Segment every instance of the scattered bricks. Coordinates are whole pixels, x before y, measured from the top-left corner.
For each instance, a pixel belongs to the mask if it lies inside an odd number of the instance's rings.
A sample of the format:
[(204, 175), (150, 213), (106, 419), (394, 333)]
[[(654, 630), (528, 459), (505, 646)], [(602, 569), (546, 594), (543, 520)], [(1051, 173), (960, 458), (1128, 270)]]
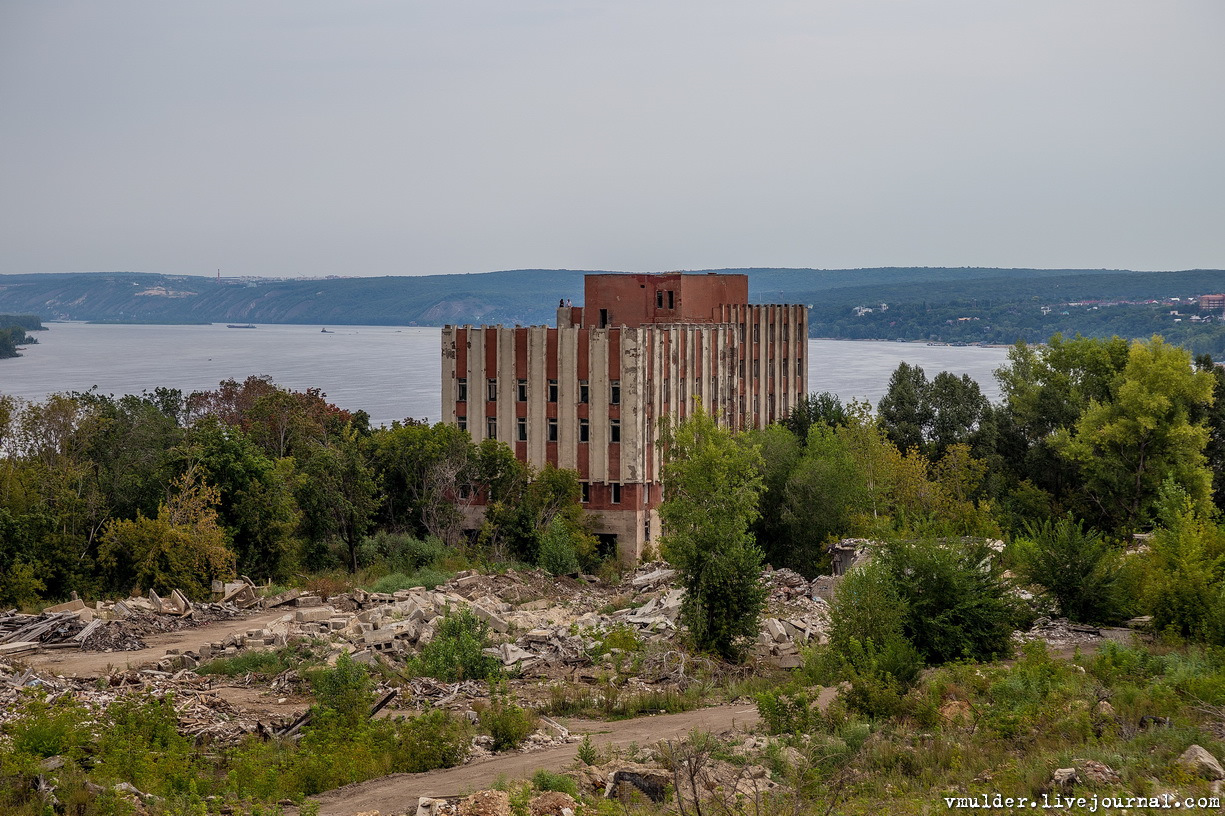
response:
[(318, 596), (308, 595), (301, 595), (295, 598), (294, 598), (292, 602), (295, 607), (299, 608), (314, 607), (322, 605), (322, 601)]
[(300, 623), (304, 623), (324, 621), (328, 620), (333, 614), (333, 610), (322, 607), (299, 609), (294, 613), (294, 620)]
[(348, 624), (348, 619), (341, 617), (333, 617), (328, 619), (327, 623), (332, 631), (339, 631), (345, 629)]

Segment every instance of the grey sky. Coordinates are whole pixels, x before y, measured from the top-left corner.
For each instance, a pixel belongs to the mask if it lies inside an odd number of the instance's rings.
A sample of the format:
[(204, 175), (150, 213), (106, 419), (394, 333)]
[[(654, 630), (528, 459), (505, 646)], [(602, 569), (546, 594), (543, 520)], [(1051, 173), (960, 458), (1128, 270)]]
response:
[(745, 266), (965, 265), (1161, 269), (1225, 266), (1225, 8), (1221, 0), (853, 0), (790, 2), (505, 0), (228, 2), (0, 0), (0, 272), (127, 270), (226, 275), (431, 274), (528, 267), (651, 270)]

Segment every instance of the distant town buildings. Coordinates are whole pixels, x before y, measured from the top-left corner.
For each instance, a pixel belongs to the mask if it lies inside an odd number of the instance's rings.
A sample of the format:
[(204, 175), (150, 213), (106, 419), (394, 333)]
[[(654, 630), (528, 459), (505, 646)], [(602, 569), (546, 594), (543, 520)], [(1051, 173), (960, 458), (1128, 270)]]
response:
[[(475, 442), (493, 438), (506, 442), (520, 460), (540, 469), (547, 463), (579, 472), (585, 508), (598, 514), (597, 532), (626, 561), (637, 560), (646, 544), (659, 536), (660, 459), (656, 444), (661, 416), (687, 417), (697, 400), (720, 424), (735, 429), (758, 428), (785, 417), (807, 391), (807, 309), (801, 305), (749, 305), (746, 274), (587, 274), (583, 306), (558, 302), (556, 327), (445, 326), (442, 331), (442, 402), (444, 419), (469, 432)], [(478, 503), (469, 522), (475, 529), (484, 513)]]

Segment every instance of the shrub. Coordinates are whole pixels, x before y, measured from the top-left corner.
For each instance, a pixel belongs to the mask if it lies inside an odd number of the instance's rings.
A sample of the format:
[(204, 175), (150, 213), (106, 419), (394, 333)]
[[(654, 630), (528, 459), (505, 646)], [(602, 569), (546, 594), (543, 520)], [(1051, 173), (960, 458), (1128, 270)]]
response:
[(579, 563), (572, 540), (572, 535), (568, 523), (560, 516), (556, 516), (541, 537), (538, 553), (538, 566), (555, 576), (579, 572)]
[(585, 734), (577, 750), (577, 759), (585, 765), (590, 766), (597, 764), (599, 760), (599, 754), (592, 741), (589, 734)]
[(496, 659), (482, 653), (488, 644), (488, 626), (477, 618), (471, 610), (465, 609), (458, 612), (451, 612), (442, 618), (432, 641), (423, 648), (414, 665), (419, 674), (433, 677), (448, 682), (456, 682), (469, 679), (486, 679), (497, 676), (500, 672), (500, 664)]
[(1052, 524), (1048, 518), (1037, 524), (1030, 523), (1025, 527), (1026, 538), (1015, 542), (1019, 571), (1028, 581), (1041, 585), (1054, 599), (1061, 615), (1078, 622), (1106, 622), (1119, 619), (1123, 612), (1123, 600), (1120, 590), (1121, 563), (1118, 554), (1104, 540), (1098, 531), (1084, 529), (1083, 522), (1074, 520), (1070, 515)]
[(471, 727), (467, 720), (440, 709), (433, 709), (417, 717), (397, 724), (396, 739), (399, 752), (395, 772), (419, 773), (437, 768), (453, 767), (462, 763), (468, 756), (471, 740)]
[(372, 703), (371, 680), (365, 667), (352, 661), (348, 653), (342, 653), (338, 658), (334, 668), (319, 670), (311, 679), (312, 687), (322, 711), (333, 713), (349, 728), (356, 728), (366, 723)]
[(391, 594), (397, 591), (418, 587), (432, 589), (446, 582), (451, 579), (452, 573), (426, 567), (418, 569), (411, 574), (396, 572), (386, 575), (368, 587), (371, 592)]
[(408, 534), (379, 531), (372, 536), (365, 538), (359, 546), (358, 555), (360, 566), (368, 566), (380, 562), (386, 564), (393, 572), (412, 573), (424, 567), (435, 566), (447, 556), (448, 549), (443, 541), (435, 536), (419, 539)]
[(553, 791), (565, 793), (577, 799), (579, 795), (578, 787), (574, 779), (563, 774), (554, 773), (544, 769), (539, 769), (532, 777), (532, 786), (538, 791)]
[(490, 706), (480, 712), (479, 719), (481, 725), (493, 739), (493, 750), (498, 751), (512, 750), (518, 746), (536, 730), (537, 716), (504, 698), (494, 699)]
[(810, 700), (805, 691), (791, 691), (780, 690), (763, 692), (756, 697), (757, 708), (769, 734), (800, 734), (811, 733), (816, 730), (821, 720), (821, 715), (815, 699)]
[(984, 661), (1011, 654), (1011, 633), (1022, 623), (1026, 613), (1020, 600), (1013, 595), (991, 550), (984, 542), (960, 542), (917, 541), (889, 543), (867, 569), (883, 569), (902, 603), (904, 636), (927, 662), (938, 664), (961, 658)]
[(67, 754), (73, 749), (87, 743), (90, 736), (81, 723), (86, 713), (69, 697), (62, 697), (53, 703), (48, 703), (41, 691), (24, 696), (17, 709), (18, 715), (3, 727), (3, 732), (11, 737), (13, 750), (18, 753), (40, 758)]

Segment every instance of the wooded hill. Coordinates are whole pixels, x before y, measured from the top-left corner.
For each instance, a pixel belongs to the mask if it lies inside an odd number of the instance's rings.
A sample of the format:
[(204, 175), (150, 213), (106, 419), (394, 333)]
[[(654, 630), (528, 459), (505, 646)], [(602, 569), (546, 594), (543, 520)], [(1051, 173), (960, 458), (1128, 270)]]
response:
[[(1191, 296), (1225, 291), (1225, 270), (1142, 272), (1123, 270), (1064, 270), (893, 267), (837, 270), (759, 268), (710, 270), (750, 274), (750, 296), (754, 301), (810, 304), (813, 336), (1010, 343), (1018, 339), (1041, 341), (1056, 331), (1100, 335), (1146, 336), (1158, 330), (1201, 349), (1195, 338), (1211, 337), (1202, 350), (1220, 352), (1225, 348), (1225, 325), (1176, 324), (1154, 306), (1101, 308), (1092, 314), (1060, 306), (1070, 301), (1139, 301)], [(0, 311), (37, 313), (45, 319), (167, 323), (200, 322), (302, 323), (328, 325), (441, 325), (447, 323), (551, 324), (557, 298), (582, 299), (582, 270), (534, 270), (438, 276), (241, 281), (194, 276), (126, 272), (0, 275)], [(884, 301), (890, 310), (855, 316), (854, 306), (877, 307)], [(1041, 306), (1060, 307), (1043, 316)]]

